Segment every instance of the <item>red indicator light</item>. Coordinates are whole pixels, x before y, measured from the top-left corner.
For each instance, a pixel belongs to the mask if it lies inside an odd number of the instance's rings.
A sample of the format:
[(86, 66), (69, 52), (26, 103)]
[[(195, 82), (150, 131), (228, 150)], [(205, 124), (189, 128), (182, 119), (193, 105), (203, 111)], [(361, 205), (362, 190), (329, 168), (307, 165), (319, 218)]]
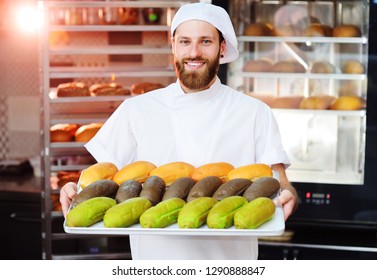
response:
[(306, 196), (307, 199), (311, 197), (311, 193), (309, 191), (308, 193), (307, 191)]
[(330, 199), (330, 194), (327, 194), (326, 197), (328, 199)]

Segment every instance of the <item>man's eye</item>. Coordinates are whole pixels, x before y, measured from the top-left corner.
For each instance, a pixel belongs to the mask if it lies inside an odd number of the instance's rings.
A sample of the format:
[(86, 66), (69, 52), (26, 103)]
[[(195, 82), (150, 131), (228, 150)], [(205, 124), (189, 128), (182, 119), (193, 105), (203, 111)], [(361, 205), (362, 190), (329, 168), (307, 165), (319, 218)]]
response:
[(207, 45), (211, 43), (211, 40), (206, 40), (208, 39), (204, 40), (201, 42), (205, 45)]
[(180, 44), (184, 45), (188, 45), (190, 43), (189, 40), (180, 40), (180, 42), (179, 40)]

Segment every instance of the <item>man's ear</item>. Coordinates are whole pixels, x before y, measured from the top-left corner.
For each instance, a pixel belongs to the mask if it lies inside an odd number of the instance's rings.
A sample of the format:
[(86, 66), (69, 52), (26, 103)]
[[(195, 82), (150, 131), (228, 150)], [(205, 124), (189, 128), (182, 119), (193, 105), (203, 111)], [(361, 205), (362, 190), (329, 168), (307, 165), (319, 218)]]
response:
[(220, 45), (220, 53), (223, 57), (225, 55), (226, 49), (226, 42), (227, 41), (223, 40)]

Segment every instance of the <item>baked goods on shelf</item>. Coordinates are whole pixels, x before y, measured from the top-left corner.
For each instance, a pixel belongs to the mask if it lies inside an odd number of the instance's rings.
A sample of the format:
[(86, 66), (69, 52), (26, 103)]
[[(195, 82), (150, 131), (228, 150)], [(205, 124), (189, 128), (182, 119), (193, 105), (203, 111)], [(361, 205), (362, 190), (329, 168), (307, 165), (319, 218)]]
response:
[(333, 101), (330, 107), (331, 110), (361, 110), (364, 105), (364, 100), (358, 96), (340, 96)]
[(247, 36), (273, 36), (274, 34), (272, 26), (270, 24), (261, 22), (256, 22), (258, 23), (254, 23), (247, 25), (244, 31), (244, 35)]
[(279, 61), (274, 64), (272, 68), (272, 72), (287, 73), (305, 73), (306, 71), (306, 70), (301, 64), (296, 61)]
[(126, 95), (130, 95), (130, 90), (129, 90), (125, 88), (121, 85), (113, 82), (114, 83), (106, 83), (94, 84), (89, 87), (91, 96), (111, 96)]
[(358, 27), (354, 25), (341, 25), (333, 28), (332, 36), (335, 37), (361, 37), (362, 33), (359, 27)]
[(81, 172), (82, 171), (59, 171), (57, 174), (57, 184), (59, 188), (60, 188), (69, 182), (73, 182), (77, 183), (79, 179)]
[(336, 98), (333, 96), (325, 95), (321, 95), (323, 96), (312, 96), (304, 98), (301, 102), (299, 108), (302, 109), (322, 110), (326, 110), (329, 109), (332, 103)]
[(138, 24), (139, 22), (139, 9), (137, 8), (130, 7), (127, 7), (123, 8), (119, 8), (119, 12), (118, 17), (119, 23), (125, 25), (131, 25)]
[(324, 25), (317, 23), (312, 23), (304, 29), (302, 31), (300, 35), (302, 36), (309, 37), (325, 37), (332, 36), (332, 27), (325, 25)]
[(56, 124), (50, 127), (50, 142), (69, 142), (74, 140), (74, 136), (76, 132), (80, 125), (76, 124), (67, 123), (65, 124)]
[(331, 63), (327, 61), (316, 61), (311, 64), (310, 71), (311, 73), (324, 74), (332, 74), (336, 72), (336, 70), (335, 66)]
[(301, 103), (304, 97), (302, 96), (283, 96), (279, 97), (276, 97), (271, 100), (270, 105), (271, 108), (288, 109), (299, 109)]
[(259, 59), (257, 60), (250, 60), (245, 63), (243, 67), (243, 71), (248, 72), (271, 72), (273, 67), (273, 63), (270, 60), (266, 59)]
[(136, 95), (143, 94), (150, 91), (164, 87), (165, 86), (159, 83), (145, 82), (139, 82), (141, 83), (136, 83), (132, 84), (130, 89), (131, 91), (131, 95)]
[(103, 123), (90, 123), (92, 124), (87, 124), (80, 126), (77, 130), (75, 134), (75, 141), (78, 142), (87, 142), (92, 138), (95, 136), (95, 135), (99, 130), (102, 127)]
[(82, 82), (71, 82), (67, 83), (63, 83), (58, 85), (56, 93), (57, 97), (73, 97), (90, 96), (89, 86), (86, 83)]
[(342, 73), (347, 74), (363, 74), (365, 73), (365, 69), (363, 64), (359, 61), (355, 60), (346, 60), (342, 65), (341, 70), (342, 68)]

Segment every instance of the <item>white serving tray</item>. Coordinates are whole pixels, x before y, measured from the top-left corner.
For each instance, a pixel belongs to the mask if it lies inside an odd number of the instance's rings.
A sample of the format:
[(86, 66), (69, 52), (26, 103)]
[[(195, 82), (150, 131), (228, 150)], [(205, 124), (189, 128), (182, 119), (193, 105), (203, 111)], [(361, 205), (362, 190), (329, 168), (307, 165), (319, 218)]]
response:
[(278, 236), (283, 234), (285, 229), (284, 215), (283, 212), (282, 207), (278, 206), (276, 210), (273, 218), (256, 229), (237, 229), (233, 226), (227, 229), (211, 229), (204, 225), (196, 229), (185, 229), (179, 228), (177, 223), (171, 225), (165, 228), (142, 228), (140, 224), (136, 224), (132, 226), (124, 228), (108, 228), (104, 227), (103, 221), (97, 223), (89, 227), (68, 227), (64, 221), (64, 229), (66, 233), (77, 234), (112, 235), (131, 235), (135, 234), (142, 235), (185, 235), (208, 236)]

